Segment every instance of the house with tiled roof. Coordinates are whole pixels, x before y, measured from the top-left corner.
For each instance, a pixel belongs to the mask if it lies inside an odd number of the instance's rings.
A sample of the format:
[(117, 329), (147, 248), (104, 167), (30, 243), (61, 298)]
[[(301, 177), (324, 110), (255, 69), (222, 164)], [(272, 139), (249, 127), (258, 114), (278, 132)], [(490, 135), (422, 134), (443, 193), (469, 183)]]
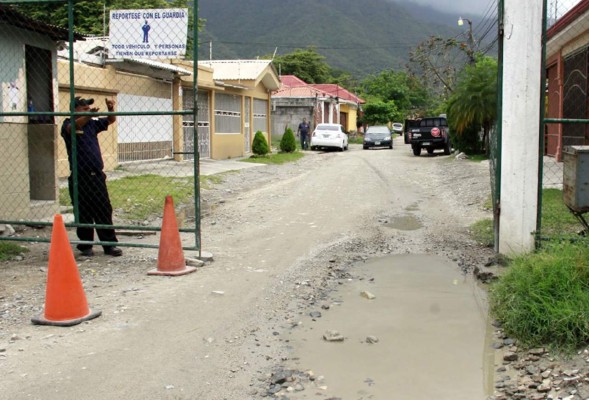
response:
[(279, 78), (271, 60), (212, 60), (198, 62), (199, 66), (211, 68), (215, 90), (204, 92), (199, 91), (199, 99), (208, 105), (212, 111), (211, 128), (211, 158), (222, 159), (243, 156), (251, 152), (251, 147), (254, 135), (258, 131), (262, 132), (271, 146), (272, 139), (271, 113), (270, 108), (272, 91), (277, 90), (280, 86)]
[[(589, 118), (589, 99), (587, 91), (589, 87), (589, 0), (582, 0), (553, 24), (547, 31), (546, 58), (546, 71), (548, 100), (546, 114), (546, 118), (585, 119)], [(562, 151), (564, 147), (574, 145), (589, 145), (589, 125), (585, 124), (572, 123), (562, 124), (550, 123), (546, 125), (545, 138), (545, 151), (547, 155), (555, 157), (558, 161), (562, 161)]]
[(336, 84), (308, 84), (293, 75), (285, 75), (280, 78), (282, 83), (281, 88), (272, 93), (272, 110), (273, 132), (281, 135), (287, 126), (294, 130), (304, 117), (314, 126), (320, 123), (340, 123), (348, 133), (357, 130), (358, 115), (364, 100), (353, 94), (344, 88)]

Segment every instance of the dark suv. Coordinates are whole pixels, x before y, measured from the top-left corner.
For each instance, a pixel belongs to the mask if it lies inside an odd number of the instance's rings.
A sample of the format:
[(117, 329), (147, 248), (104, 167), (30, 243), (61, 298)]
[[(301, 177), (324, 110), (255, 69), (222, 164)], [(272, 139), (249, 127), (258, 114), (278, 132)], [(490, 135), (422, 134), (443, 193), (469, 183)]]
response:
[(420, 156), (422, 148), (425, 148), (429, 154), (433, 154), (434, 150), (443, 148), (444, 154), (449, 155), (452, 149), (447, 121), (445, 117), (429, 117), (416, 120), (405, 120), (405, 139), (406, 143), (410, 143), (415, 156)]

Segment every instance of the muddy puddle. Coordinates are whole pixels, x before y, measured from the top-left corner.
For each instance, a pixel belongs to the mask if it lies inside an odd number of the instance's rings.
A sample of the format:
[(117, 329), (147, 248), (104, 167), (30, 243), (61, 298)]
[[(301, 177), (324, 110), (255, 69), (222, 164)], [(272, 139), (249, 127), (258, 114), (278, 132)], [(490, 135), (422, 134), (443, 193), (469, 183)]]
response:
[[(456, 266), (439, 257), (426, 255), (397, 255), (370, 260), (357, 266), (352, 270), (357, 278), (344, 284), (313, 312), (315, 318), (305, 314), (300, 325), (289, 332), (288, 339), (293, 351), (289, 367), (301, 371), (311, 371), (316, 379), (288, 394), (288, 399), (316, 399), (339, 398), (346, 400), (374, 399), (383, 400), (409, 399), (416, 400), (481, 400), (492, 394), (493, 376), (493, 355), (490, 344), (491, 330), (488, 323), (484, 293), (469, 276), (464, 276)], [(344, 337), (343, 341), (328, 342), (322, 337), (329, 331), (335, 331)]]

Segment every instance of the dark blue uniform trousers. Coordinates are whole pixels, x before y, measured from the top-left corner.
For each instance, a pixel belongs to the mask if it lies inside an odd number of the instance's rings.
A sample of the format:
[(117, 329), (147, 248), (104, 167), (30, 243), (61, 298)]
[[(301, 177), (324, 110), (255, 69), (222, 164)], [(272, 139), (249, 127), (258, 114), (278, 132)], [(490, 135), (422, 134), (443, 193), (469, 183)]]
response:
[[(101, 171), (97, 172), (78, 172), (78, 179), (79, 223), (89, 224), (112, 225), (112, 213), (113, 211), (106, 185), (106, 175)], [(114, 229), (107, 228), (96, 229), (100, 241), (111, 242), (118, 242)], [(94, 241), (94, 229), (90, 227), (77, 227), (77, 235), (80, 240), (87, 241)], [(69, 192), (72, 203), (74, 203), (73, 188), (73, 175), (68, 178), (69, 186)], [(92, 248), (92, 244), (78, 244), (77, 247), (81, 251)], [(113, 246), (103, 246), (105, 250)]]

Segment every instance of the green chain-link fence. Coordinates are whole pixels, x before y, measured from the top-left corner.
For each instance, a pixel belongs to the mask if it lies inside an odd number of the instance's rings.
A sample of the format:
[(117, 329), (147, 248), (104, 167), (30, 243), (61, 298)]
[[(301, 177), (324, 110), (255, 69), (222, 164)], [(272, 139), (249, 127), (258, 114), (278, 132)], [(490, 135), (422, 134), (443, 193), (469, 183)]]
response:
[[(129, 10), (107, 8), (107, 2), (95, 1), (91, 11), (71, 1), (52, 1), (0, 2), (0, 182), (0, 224), (41, 226), (51, 225), (54, 214), (63, 214), (67, 226), (76, 228), (80, 241), (72, 241), (82, 248), (95, 244), (143, 247), (157, 247), (117, 238), (113, 231), (160, 231), (166, 194), (171, 195), (174, 201), (181, 231), (194, 233), (194, 243), (184, 249), (200, 250), (199, 187), (198, 154), (196, 124), (190, 122), (196, 120), (197, 77), (196, 50), (197, 34), (192, 21), (196, 19), (197, 1), (191, 1), (187, 8), (172, 8)], [(5, 240), (48, 241), (50, 238), (22, 236), (0, 237)]]
[(546, 9), (545, 58), (544, 68), (546, 81), (540, 154), (543, 159), (542, 168), (542, 183), (540, 195), (540, 212), (538, 238), (544, 239), (574, 237), (586, 230), (582, 225), (583, 213), (589, 210), (589, 204), (585, 205), (578, 203), (572, 204), (569, 200), (573, 190), (582, 190), (583, 170), (589, 171), (586, 167), (580, 169), (581, 174), (576, 177), (578, 184), (565, 177), (571, 161), (582, 156), (582, 146), (589, 145), (588, 112), (588, 79), (589, 41), (582, 39), (587, 36), (589, 29), (584, 15), (589, 11), (588, 3), (577, 0), (547, 0), (545, 4)]

